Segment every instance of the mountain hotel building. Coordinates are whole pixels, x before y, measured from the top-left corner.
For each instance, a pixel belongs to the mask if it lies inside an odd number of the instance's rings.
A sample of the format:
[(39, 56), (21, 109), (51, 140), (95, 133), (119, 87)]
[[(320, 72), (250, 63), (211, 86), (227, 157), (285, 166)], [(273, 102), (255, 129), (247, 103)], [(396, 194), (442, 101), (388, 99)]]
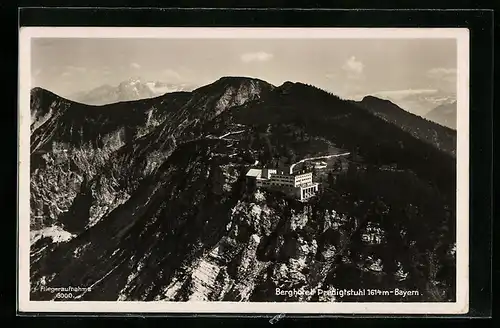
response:
[(284, 192), (284, 193), (295, 197), (302, 201), (309, 199), (317, 193), (319, 184), (312, 181), (312, 172), (303, 172), (293, 173), (291, 169), (287, 171), (267, 168), (259, 169), (251, 168), (246, 175), (247, 179), (255, 180), (256, 187), (271, 190), (276, 190)]

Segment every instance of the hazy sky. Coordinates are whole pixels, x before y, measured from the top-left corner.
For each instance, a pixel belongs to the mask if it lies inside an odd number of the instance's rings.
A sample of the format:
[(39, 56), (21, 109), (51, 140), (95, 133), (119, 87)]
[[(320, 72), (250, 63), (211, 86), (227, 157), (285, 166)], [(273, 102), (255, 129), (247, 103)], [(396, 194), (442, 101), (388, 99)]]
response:
[(385, 91), (425, 89), (437, 89), (455, 93), (457, 58), (455, 39), (408, 39), (404, 40), (334, 39), (303, 40), (299, 39), (199, 39), (87, 39), (44, 38), (32, 40), (32, 86), (41, 86), (62, 96), (66, 96), (106, 84), (115, 85), (131, 77), (139, 77), (145, 80), (179, 83), (207, 84), (223, 76), (242, 76), (257, 77), (278, 86), (286, 81), (302, 82), (312, 84), (346, 98)]

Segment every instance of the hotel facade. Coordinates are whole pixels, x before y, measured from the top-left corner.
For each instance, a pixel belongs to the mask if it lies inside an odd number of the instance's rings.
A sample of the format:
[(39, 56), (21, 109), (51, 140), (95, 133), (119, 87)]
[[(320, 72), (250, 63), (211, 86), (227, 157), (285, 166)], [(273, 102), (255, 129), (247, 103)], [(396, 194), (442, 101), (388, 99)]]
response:
[(304, 201), (314, 196), (318, 191), (319, 183), (313, 182), (312, 176), (312, 172), (301, 172), (293, 173), (291, 169), (287, 170), (281, 170), (264, 168), (262, 169), (250, 169), (247, 174), (247, 179), (251, 179), (255, 180), (256, 187), (271, 190), (277, 190), (283, 192), (288, 195), (293, 196), (302, 201)]

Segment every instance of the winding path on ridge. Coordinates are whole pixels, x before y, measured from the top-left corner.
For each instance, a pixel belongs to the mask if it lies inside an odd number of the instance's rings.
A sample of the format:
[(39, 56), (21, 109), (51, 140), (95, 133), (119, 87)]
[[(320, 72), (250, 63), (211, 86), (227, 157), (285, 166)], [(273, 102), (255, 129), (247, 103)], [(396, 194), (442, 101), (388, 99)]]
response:
[(350, 152), (345, 152), (347, 153), (336, 154), (328, 155), (313, 157), (306, 158), (299, 161), (295, 163), (290, 166), (290, 171), (292, 171), (294, 167), (298, 164), (308, 161), (322, 159), (328, 159), (328, 158), (344, 156), (350, 155)]

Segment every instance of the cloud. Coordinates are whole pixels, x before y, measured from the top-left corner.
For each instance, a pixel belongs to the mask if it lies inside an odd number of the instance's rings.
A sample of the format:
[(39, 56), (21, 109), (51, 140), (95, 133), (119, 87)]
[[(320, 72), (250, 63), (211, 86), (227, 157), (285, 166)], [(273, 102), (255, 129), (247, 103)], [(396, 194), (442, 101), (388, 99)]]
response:
[(357, 79), (363, 77), (364, 65), (361, 61), (357, 60), (354, 56), (352, 56), (343, 64), (342, 69), (346, 74), (347, 72), (347, 77), (353, 79)]
[(181, 80), (181, 75), (177, 72), (171, 69), (166, 69), (163, 71), (163, 75), (168, 79), (172, 79)]
[(434, 89), (403, 89), (401, 90), (380, 91), (378, 92), (372, 93), (372, 95), (377, 96), (387, 97), (398, 98), (405, 98), (410, 96), (427, 95), (434, 95), (438, 93), (438, 90)]
[(431, 79), (438, 80), (443, 80), (452, 82), (456, 81), (457, 71), (455, 68), (432, 68), (426, 72), (426, 76)]
[(457, 68), (446, 68), (440, 67), (442, 68), (433, 68), (429, 70), (424, 75), (430, 80), (430, 84), (435, 86), (437, 88), (451, 92), (456, 92), (457, 74)]
[(325, 73), (325, 80), (327, 85), (326, 89), (343, 98), (350, 98), (354, 95), (362, 92), (364, 83), (365, 83), (364, 64), (354, 56), (350, 56), (342, 65), (337, 64), (331, 67)]
[(87, 71), (88, 70), (84, 67), (78, 66), (74, 66), (70, 65), (65, 68), (69, 71), (81, 73), (83, 73)]
[(66, 66), (65, 66), (61, 73), (61, 77), (67, 78), (68, 77), (74, 76), (74, 75), (87, 73), (87, 68), (79, 66), (68, 65)]
[(337, 73), (326, 73), (325, 75), (326, 79), (331, 80), (335, 79), (339, 77)]
[(241, 56), (241, 60), (246, 63), (253, 62), (262, 62), (271, 60), (274, 57), (273, 54), (268, 53), (264, 52), (260, 52), (246, 53), (242, 55)]
[(131, 63), (130, 66), (135, 69), (140, 69), (141, 67), (141, 65), (137, 63)]
[(34, 71), (31, 75), (31, 83), (32, 85), (36, 85), (38, 81), (38, 76), (41, 74), (42, 70), (40, 69), (38, 69)]

